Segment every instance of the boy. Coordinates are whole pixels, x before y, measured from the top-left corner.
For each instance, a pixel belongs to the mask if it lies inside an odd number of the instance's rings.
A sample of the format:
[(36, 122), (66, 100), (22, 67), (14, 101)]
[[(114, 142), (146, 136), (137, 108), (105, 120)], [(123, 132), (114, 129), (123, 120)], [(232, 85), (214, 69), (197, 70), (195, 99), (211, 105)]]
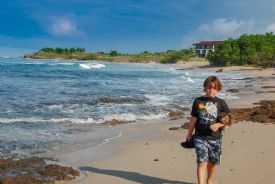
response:
[(189, 141), (191, 139), (194, 128), (195, 128), (194, 142), (197, 158), (197, 174), (198, 184), (205, 184), (206, 172), (207, 169), (207, 184), (212, 184), (212, 180), (216, 166), (220, 164), (221, 148), (221, 140), (222, 136), (221, 132), (221, 128), (225, 125), (216, 121), (218, 116), (222, 112), (228, 112), (229, 114), (229, 109), (225, 101), (217, 97), (216, 96), (217, 92), (221, 90), (222, 86), (220, 80), (215, 76), (209, 76), (204, 82), (204, 88), (205, 96), (203, 96), (196, 98), (193, 104), (191, 115), (192, 116), (189, 123), (189, 129), (188, 134), (186, 139)]

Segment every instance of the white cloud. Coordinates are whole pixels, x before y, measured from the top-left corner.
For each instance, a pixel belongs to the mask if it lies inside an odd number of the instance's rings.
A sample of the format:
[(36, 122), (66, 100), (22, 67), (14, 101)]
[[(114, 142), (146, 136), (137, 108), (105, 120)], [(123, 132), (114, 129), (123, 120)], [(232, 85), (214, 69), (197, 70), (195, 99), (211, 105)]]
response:
[(49, 31), (52, 35), (57, 36), (69, 36), (78, 35), (82, 35), (85, 34), (81, 31), (77, 29), (77, 25), (71, 20), (69, 18), (61, 17), (62, 18), (58, 17), (60, 18), (53, 18), (52, 21), (52, 25), (49, 27)]
[(201, 25), (196, 29), (186, 35), (183, 36), (183, 45), (186, 46), (191, 46), (194, 42), (210, 40), (225, 40), (229, 38), (234, 38), (238, 37), (243, 34), (249, 34), (253, 33), (255, 25), (254, 21), (251, 20), (247, 21), (230, 20), (219, 18), (221, 19), (216, 19), (210, 23), (206, 23)]
[(266, 27), (265, 31), (268, 32), (275, 32), (275, 23), (273, 23), (267, 26)]
[(200, 26), (199, 27), (196, 32), (197, 32), (206, 36), (206, 37), (219, 38), (232, 37), (245, 33), (251, 32), (254, 26), (254, 22), (252, 21), (241, 21), (231, 20), (221, 19), (217, 19), (212, 22), (213, 23), (208, 24), (204, 24)]

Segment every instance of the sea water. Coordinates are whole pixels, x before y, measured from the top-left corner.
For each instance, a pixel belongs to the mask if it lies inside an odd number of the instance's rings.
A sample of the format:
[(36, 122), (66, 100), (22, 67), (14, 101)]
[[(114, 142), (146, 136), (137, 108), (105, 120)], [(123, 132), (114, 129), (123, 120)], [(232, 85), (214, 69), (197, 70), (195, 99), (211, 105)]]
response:
[[(97, 61), (90, 62), (80, 61), (44, 60), (13, 58), (0, 58), (0, 157), (6, 157), (17, 156), (24, 157), (36, 155), (46, 155), (62, 148), (73, 151), (75, 149), (97, 145), (121, 134), (119, 128), (103, 124), (104, 122), (114, 119), (124, 121), (131, 121), (157, 119), (166, 117), (169, 111), (182, 107), (190, 108), (194, 98), (203, 94), (202, 85), (205, 78), (210, 75), (217, 75), (225, 85), (231, 88), (242, 85), (234, 82), (234, 78), (242, 78), (239, 73), (214, 73), (209, 71), (189, 70), (177, 70), (167, 65), (162, 66), (146, 64), (121, 64), (109, 62)], [(224, 91), (219, 94), (223, 98), (239, 98)], [(110, 99), (106, 103), (102, 99)], [(122, 99), (131, 99), (126, 101)]]

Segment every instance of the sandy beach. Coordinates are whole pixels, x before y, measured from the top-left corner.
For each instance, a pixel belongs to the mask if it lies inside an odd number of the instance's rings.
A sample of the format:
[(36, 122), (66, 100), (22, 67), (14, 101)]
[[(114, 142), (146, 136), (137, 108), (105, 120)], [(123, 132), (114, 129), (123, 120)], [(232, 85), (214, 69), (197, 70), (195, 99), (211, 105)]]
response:
[[(194, 149), (185, 149), (180, 146), (180, 142), (184, 141), (187, 133), (187, 129), (169, 130), (170, 127), (179, 127), (185, 123), (187, 123), (190, 112), (186, 111), (183, 119), (174, 120), (164, 119), (145, 122), (139, 122), (122, 125), (119, 125), (122, 131), (122, 135), (94, 148), (79, 151), (61, 156), (60, 160), (66, 163), (71, 164), (74, 168), (78, 168), (82, 173), (81, 177), (69, 183), (88, 184), (104, 184), (117, 183), (121, 184), (132, 183), (157, 184), (166, 183), (174, 183), (183, 184), (196, 183), (196, 162)], [(230, 184), (234, 183), (255, 184), (275, 183), (275, 178), (272, 176), (275, 171), (275, 143), (272, 141), (275, 136), (275, 124), (268, 124), (246, 121), (241, 121), (226, 129), (223, 133), (223, 155), (222, 163), (218, 168), (214, 182), (216, 184)], [(183, 62), (172, 67), (179, 69), (185, 69), (214, 70), (223, 69), (223, 71), (240, 72), (247, 78), (254, 81), (253, 85), (248, 84), (240, 88), (237, 94), (240, 98), (236, 100), (226, 100), (230, 108), (243, 108), (256, 106), (253, 103), (263, 100), (275, 100), (275, 96), (273, 92), (275, 90), (274, 69), (261, 70), (250, 67), (229, 67), (231, 68), (210, 67), (204, 62)], [(265, 88), (262, 86), (270, 86)]]

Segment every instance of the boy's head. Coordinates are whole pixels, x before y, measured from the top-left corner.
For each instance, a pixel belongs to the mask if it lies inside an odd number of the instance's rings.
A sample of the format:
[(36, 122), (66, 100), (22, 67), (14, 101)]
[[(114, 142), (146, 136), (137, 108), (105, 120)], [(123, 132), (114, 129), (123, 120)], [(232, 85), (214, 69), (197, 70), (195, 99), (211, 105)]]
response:
[(215, 76), (209, 76), (204, 82), (204, 90), (206, 94), (206, 96), (211, 97), (215, 97), (218, 91), (219, 91), (223, 88), (222, 87), (220, 80)]

